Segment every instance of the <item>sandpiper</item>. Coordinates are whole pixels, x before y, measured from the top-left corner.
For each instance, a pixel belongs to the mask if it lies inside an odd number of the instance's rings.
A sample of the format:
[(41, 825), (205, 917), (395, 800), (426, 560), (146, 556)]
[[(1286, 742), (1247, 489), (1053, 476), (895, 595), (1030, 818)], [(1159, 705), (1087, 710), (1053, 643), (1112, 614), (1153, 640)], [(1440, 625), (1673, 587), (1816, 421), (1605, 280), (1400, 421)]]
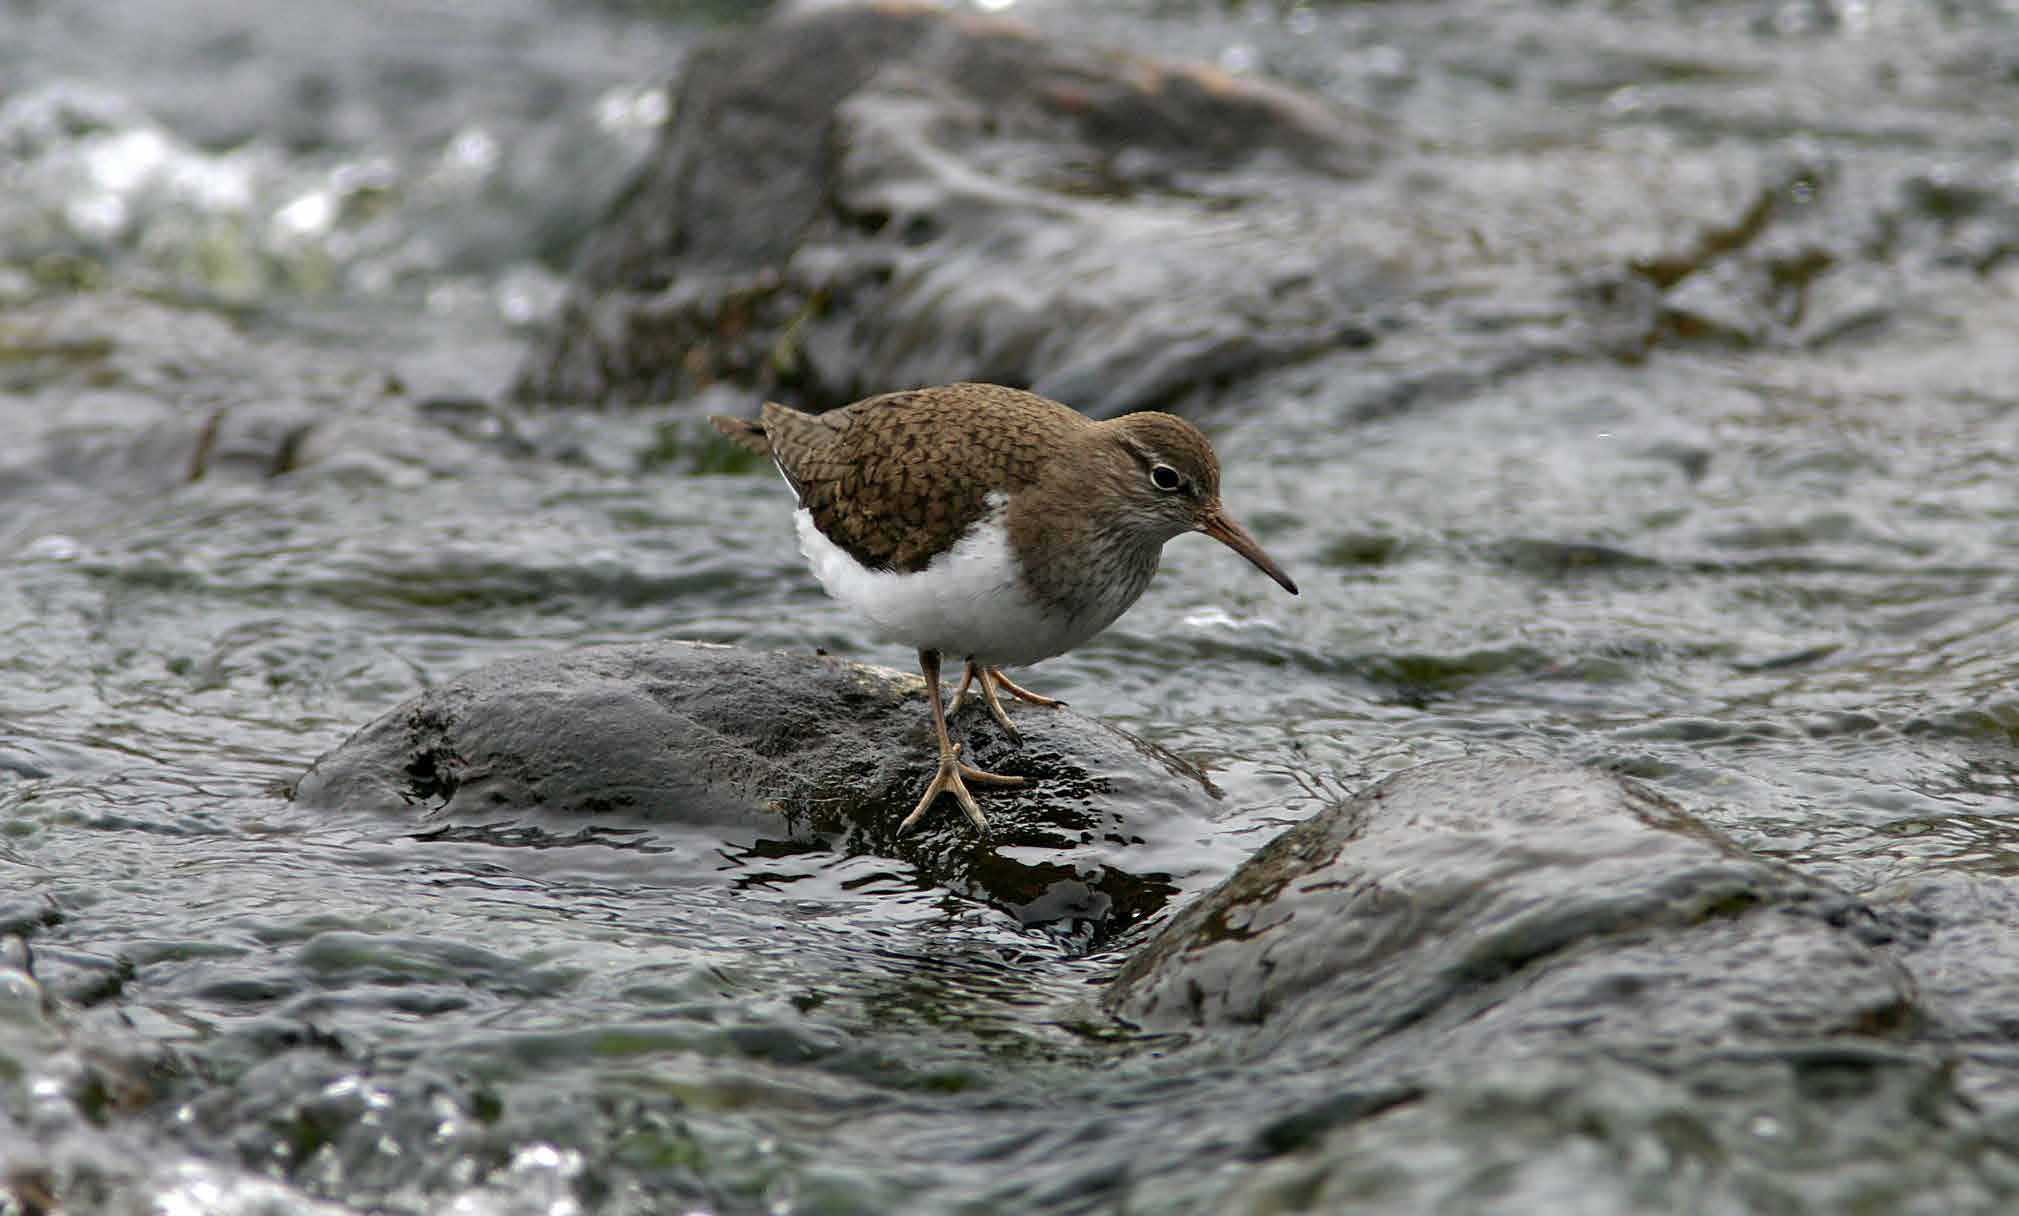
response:
[(951, 792), (978, 831), (989, 825), (966, 784), (1021, 785), (1024, 778), (984, 772), (962, 763), (949, 734), (939, 681), (942, 656), (960, 657), (967, 665), (953, 701), (957, 708), (970, 680), (978, 683), (989, 712), (1013, 739), (1018, 738), (997, 691), (1040, 705), (1062, 704), (1019, 687), (1001, 672), (1065, 653), (1107, 628), (1142, 594), (1155, 572), (1163, 544), (1183, 532), (1203, 532), (1232, 548), (1294, 595), (1298, 587), (1220, 504), (1218, 460), (1206, 438), (1192, 425), (1167, 413), (1141, 412), (1098, 423), (1057, 402), (1017, 389), (982, 383), (960, 383), (879, 395), (817, 416), (767, 403), (756, 422), (714, 415), (713, 425), (737, 444), (773, 460), (798, 499), (796, 526), (803, 553), (828, 593), (867, 617), (882, 638), (917, 649), (940, 751), (938, 772), (898, 832), (909, 830), (943, 792)]

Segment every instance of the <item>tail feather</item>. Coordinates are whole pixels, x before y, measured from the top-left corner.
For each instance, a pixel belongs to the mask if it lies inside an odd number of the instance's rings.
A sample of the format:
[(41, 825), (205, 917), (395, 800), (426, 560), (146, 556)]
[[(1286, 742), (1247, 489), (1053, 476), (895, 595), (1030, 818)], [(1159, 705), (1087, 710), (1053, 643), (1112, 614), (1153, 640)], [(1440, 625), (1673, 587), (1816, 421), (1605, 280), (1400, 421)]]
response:
[(709, 421), (727, 438), (736, 445), (763, 457), (770, 458), (774, 456), (768, 435), (761, 423), (722, 415), (711, 415)]

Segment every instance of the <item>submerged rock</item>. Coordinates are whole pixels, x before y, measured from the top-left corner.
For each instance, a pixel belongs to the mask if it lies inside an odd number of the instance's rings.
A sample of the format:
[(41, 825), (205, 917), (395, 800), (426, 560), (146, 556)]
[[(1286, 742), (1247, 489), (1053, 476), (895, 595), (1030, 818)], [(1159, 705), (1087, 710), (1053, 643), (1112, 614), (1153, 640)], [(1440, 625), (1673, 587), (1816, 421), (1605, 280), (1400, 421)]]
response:
[(1584, 770), (1504, 758), (1441, 762), (1403, 772), (1277, 837), (1221, 886), (1185, 910), (1126, 965), (1105, 999), (1116, 1014), (1145, 1028), (1239, 1032), (1248, 1051), (1295, 1043), (1391, 1084), (1454, 1061), (1508, 1058), (1573, 1045), (1677, 1051), (1754, 1040), (1900, 1032), (1913, 1022), (1912, 980), (1886, 947), (1892, 933), (1871, 911), (1839, 892), (1742, 851), (1643, 786)]
[(1886, 884), (1872, 892), (1873, 904), (1908, 926), (1901, 955), (1912, 970), (1928, 1036), (1948, 1049), (1959, 1087), (1986, 1109), (2007, 1109), (2019, 1096), (2019, 1071), (2012, 1067), (2011, 1046), (2019, 1037), (2019, 882), (2008, 872), (1965, 873), (1930, 867)]
[(933, 774), (935, 754), (921, 678), (835, 658), (669, 641), (595, 647), (492, 664), (398, 706), (316, 761), (294, 791), (298, 805), (325, 810), (404, 810), (425, 816), (434, 837), (536, 846), (570, 842), (584, 831), (612, 828), (703, 829), (712, 842), (823, 844), (911, 860), (925, 876), (1009, 910), (1028, 923), (1073, 922), (1091, 941), (1154, 915), (1178, 888), (1173, 854), (1160, 848), (1199, 828), (1217, 793), (1191, 764), (1123, 732), (1063, 709), (1019, 714), (1023, 743), (1011, 743), (972, 701), (953, 723), (972, 763), (1032, 779), (1026, 787), (990, 791), (981, 796), (993, 830), (983, 841), (948, 799), (902, 839), (895, 830)]
[[(1105, 997), (1111, 1010), (1139, 1026), (1194, 1035), (1178, 1066), (1268, 1076), (1272, 1107), (1244, 1147), (1257, 1168), (1233, 1173), (1210, 1209), (1264, 1213), (1348, 1210), (1475, 1210), (1484, 1194), (1501, 1210), (2003, 1210), (2010, 1206), (2008, 1130), (1998, 1111), (2012, 1099), (2010, 985), (1995, 978), (2011, 951), (2012, 892), (1995, 879), (1942, 875), (1908, 881), (1869, 904), (1736, 847), (1648, 789), (1597, 772), (1512, 759), (1463, 759), (1407, 770), (1283, 833), (1225, 883), (1182, 912), (1125, 966)], [(1971, 1146), (1960, 1170), (1950, 1140)]]
[(588, 246), (570, 302), (530, 357), (516, 391), (522, 397), (561, 401), (658, 401), (719, 381), (785, 394), (803, 406), (833, 405), (902, 385), (976, 378), (1032, 387), (1099, 415), (1162, 404), (1325, 351), (1367, 345), (1375, 259), (1343, 248), (1339, 187), (1374, 164), (1391, 138), (1383, 127), (1310, 94), (1197, 65), (1061, 45), (1018, 25), (917, 4), (846, 5), (789, 15), (695, 57), (687, 66), (673, 122), (653, 158)]
[(76, 531), (136, 500), (154, 499), (196, 481), (260, 482), (282, 476), (300, 466), (303, 444), (334, 416), (388, 400), (397, 390), (387, 373), (272, 334), (253, 335), (223, 315), (105, 291), (67, 295), (0, 308), (0, 436), (0, 542), (34, 535), (41, 526)]

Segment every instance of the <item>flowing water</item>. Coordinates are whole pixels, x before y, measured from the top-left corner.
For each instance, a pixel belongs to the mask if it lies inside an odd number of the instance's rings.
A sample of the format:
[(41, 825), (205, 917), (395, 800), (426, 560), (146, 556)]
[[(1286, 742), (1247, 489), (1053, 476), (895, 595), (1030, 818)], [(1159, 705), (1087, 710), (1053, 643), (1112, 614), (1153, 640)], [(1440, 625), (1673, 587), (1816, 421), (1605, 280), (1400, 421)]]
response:
[[(45, 1184), (82, 1212), (827, 1212), (1292, 1210), (1257, 1159), (1258, 1130), (1323, 1067), (1310, 1056), (1243, 1071), (1201, 1048), (1114, 1031), (1084, 1006), (1132, 941), (1096, 957), (922, 883), (895, 860), (432, 841), (413, 819), (303, 815), (284, 796), (309, 761), (409, 695), (486, 661), (592, 642), (680, 637), (907, 662), (822, 596), (794, 550), (787, 499), (771, 477), (721, 471), (699, 414), (749, 406), (730, 394), (613, 414), (496, 406), (529, 326), (556, 304), (573, 244), (650, 144), (681, 54), (737, 6), (538, 3), (58, 5), (15, 0), (0, 19), (0, 934), (0, 1163), (23, 1195)], [(2019, 765), (2019, 369), (2013, 275), (1994, 240), (1968, 294), (1948, 295), (1943, 262), (1904, 266), (1890, 293), (1917, 302), (1880, 335), (1811, 357), (1712, 342), (1619, 361), (1544, 365), (1399, 409), (1365, 410), (1322, 376), (1272, 375), (1242, 409), (1204, 420), (1227, 466), (1225, 499), (1305, 588), (1294, 601), (1208, 540), (1178, 540), (1141, 604), (1096, 642), (1030, 672), (1029, 684), (1201, 762), (1228, 796), (1219, 833), (1198, 843), (1197, 880), (1383, 772), (1477, 750), (1554, 758), (1640, 776), (1746, 846), (1874, 899), (1941, 877), (1997, 887), (2015, 871)], [(2007, 232), (2019, 21), (1995, 5), (1463, 6), (1034, 6), (1043, 28), (1277, 73), (1386, 115), (1524, 197), (1530, 250), (1589, 217), (1552, 214), (1521, 154), (1560, 158), (1626, 138), (1700, 169), (1709, 149), (1825, 150), (2001, 186), (1984, 223)], [(2019, 1182), (2019, 1097), (2008, 1081), (1905, 1058), (1831, 1093), (1792, 1070), (1722, 1059), (1685, 1074), (1607, 1060), (1513, 1063), (1372, 1124), (1347, 1172), (1367, 1210), (1994, 1210)], [(277, 471), (224, 441), (192, 480), (188, 422), (224, 405), (276, 421), (338, 415)], [(1592, 180), (1589, 216), (1622, 206)]]

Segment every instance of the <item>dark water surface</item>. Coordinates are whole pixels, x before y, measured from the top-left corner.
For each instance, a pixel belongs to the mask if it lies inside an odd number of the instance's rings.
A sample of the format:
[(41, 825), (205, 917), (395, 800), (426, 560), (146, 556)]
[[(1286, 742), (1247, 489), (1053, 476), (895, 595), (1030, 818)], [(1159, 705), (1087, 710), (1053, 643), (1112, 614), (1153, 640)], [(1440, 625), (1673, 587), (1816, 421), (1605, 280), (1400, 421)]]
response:
[[(428, 839), (426, 820), (304, 815), (283, 794), (312, 759), (406, 696), (484, 662), (584, 643), (678, 637), (908, 662), (822, 596), (792, 545), (788, 501), (770, 477), (720, 473), (691, 401), (618, 413), (522, 413), (487, 403), (512, 373), (523, 329), (556, 304), (569, 252), (665, 118), (665, 81), (719, 8), (500, 0), (487, 4), (0, 6), (0, 935), (0, 1169), (85, 1211), (210, 1212), (1820, 1211), (1999, 1211), (2019, 1187), (2019, 1101), (2008, 1051), (1973, 1046), (1952, 1058), (1847, 1046), (1846, 1078), (1803, 1058), (1509, 1060), (1372, 1121), (1321, 1182), (1267, 1152), (1273, 1119), (1325, 1092), (1323, 1045), (1257, 1063), (1114, 1030), (1085, 1007), (1124, 950), (1090, 958), (873, 857), (757, 852), (619, 828), (573, 849)], [(1485, 329), (1558, 306), (1467, 280), (1474, 258), (1574, 279), (1619, 231), (1618, 263), (1666, 194), (1744, 199), (1791, 162), (1894, 190), (1858, 242), (1913, 246), (1853, 299), (1722, 331), (1627, 360), (1540, 365), (1381, 410), (1327, 379), (1274, 375), (1239, 414), (1207, 419), (1227, 468), (1225, 498), (1306, 589), (1292, 601), (1210, 541), (1179, 540), (1143, 602), (1097, 642), (1035, 670), (1029, 683), (1204, 764), (1228, 799), (1187, 883), (1201, 886), (1281, 829), (1388, 771), (1477, 750), (1551, 758), (1638, 775), (1744, 845), (1864, 896), (1902, 901), (1925, 885), (2004, 909), (2019, 856), (2019, 350), (2017, 346), (2019, 21), (1997, 5), (1018, 5), (1047, 31), (1269, 71), (1386, 116), (1445, 158), (1420, 213), (1370, 217), (1395, 229), (1394, 274), (1440, 280)], [(190, 480), (190, 421), (225, 405), (284, 429), (300, 412), (341, 411), (276, 472), (228, 432)], [(1945, 980), (1972, 990), (2007, 986), (1996, 955)], [(1404, 341), (1369, 351), (1370, 377), (1421, 354)]]

